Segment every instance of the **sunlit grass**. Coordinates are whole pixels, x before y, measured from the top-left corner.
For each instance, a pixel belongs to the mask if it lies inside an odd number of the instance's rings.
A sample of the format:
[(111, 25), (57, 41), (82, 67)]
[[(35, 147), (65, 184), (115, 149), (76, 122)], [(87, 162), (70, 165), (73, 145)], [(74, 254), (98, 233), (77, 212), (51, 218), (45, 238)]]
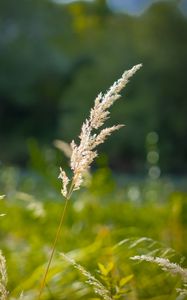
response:
[[(155, 249), (163, 249), (174, 248), (176, 252), (170, 252), (170, 258), (175, 262), (180, 263), (182, 257), (187, 255), (186, 212), (187, 194), (172, 187), (172, 182), (158, 181), (154, 183), (147, 181), (138, 183), (132, 181), (119, 186), (114, 179), (107, 167), (103, 167), (94, 172), (92, 180), (85, 189), (78, 193), (71, 203), (58, 246), (58, 250), (68, 254), (100, 280), (98, 263), (107, 266), (109, 262), (113, 262), (119, 279), (134, 274), (133, 279), (127, 284), (129, 299), (139, 299), (150, 298), (157, 294), (158, 299), (176, 299), (176, 288), (180, 288), (180, 281), (161, 272), (155, 266), (137, 265), (129, 260), (129, 256), (146, 254), (150, 252), (160, 255)], [(0, 201), (0, 211), (6, 214), (0, 221), (1, 232), (1, 249), (6, 257), (8, 270), (8, 290), (11, 291), (11, 296), (16, 298), (24, 289), (24, 296), (28, 295), (29, 299), (34, 299), (47, 257), (48, 257), (51, 245), (51, 241), (56, 229), (56, 221), (59, 217), (63, 201), (59, 195), (59, 191), (53, 187), (45, 184), (49, 180), (44, 176), (38, 181), (39, 174), (26, 176), (13, 169), (3, 169), (1, 179), (9, 177), (5, 192), (8, 196)], [(57, 299), (95, 299), (91, 287), (85, 283), (84, 277), (65, 263), (57, 251), (49, 276), (48, 288), (43, 295), (44, 299), (51, 299), (50, 293)], [(148, 238), (138, 245), (133, 242), (142, 237)], [(151, 247), (151, 240), (160, 242)], [(119, 247), (114, 246), (123, 240)], [(155, 195), (149, 199), (148, 195)], [(60, 294), (63, 289), (63, 298)]]

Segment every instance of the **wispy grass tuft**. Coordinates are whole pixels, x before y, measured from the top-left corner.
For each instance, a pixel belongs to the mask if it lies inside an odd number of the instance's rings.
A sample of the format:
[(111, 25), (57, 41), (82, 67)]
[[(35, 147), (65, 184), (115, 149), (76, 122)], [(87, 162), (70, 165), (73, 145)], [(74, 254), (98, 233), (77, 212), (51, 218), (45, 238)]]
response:
[(170, 260), (166, 258), (149, 256), (150, 255), (141, 255), (139, 256), (135, 256), (131, 257), (131, 260), (144, 261), (153, 263), (159, 266), (164, 271), (170, 273), (170, 274), (175, 276), (178, 275), (180, 276), (183, 283), (183, 288), (181, 289), (177, 289), (178, 292), (182, 295), (187, 295), (187, 269), (182, 268), (180, 265), (172, 262), (170, 262)]
[[(0, 195), (0, 200), (2, 200), (5, 196), (6, 195)], [(1, 213), (0, 216), (1, 217), (5, 216), (5, 214)]]
[(91, 109), (89, 116), (82, 125), (81, 132), (79, 136), (80, 143), (77, 145), (73, 140), (71, 143), (71, 155), (68, 147), (63, 143), (55, 142), (56, 146), (62, 148), (66, 155), (70, 154), (70, 166), (73, 174), (71, 180), (67, 175), (65, 171), (61, 167), (59, 177), (62, 181), (62, 189), (61, 191), (66, 200), (61, 216), (58, 228), (57, 229), (51, 252), (41, 285), (39, 291), (38, 300), (41, 298), (42, 292), (45, 286), (47, 276), (52, 260), (63, 222), (69, 199), (74, 191), (78, 190), (83, 183), (84, 175), (88, 170), (93, 161), (98, 155), (96, 150), (97, 146), (103, 143), (106, 139), (109, 136), (115, 131), (119, 129), (125, 125), (115, 125), (111, 127), (107, 127), (98, 131), (98, 130), (105, 122), (109, 118), (110, 114), (109, 109), (120, 97), (120, 93), (122, 89), (126, 86), (130, 78), (140, 69), (142, 65), (138, 64), (133, 67), (129, 70), (124, 72), (121, 78), (114, 83), (104, 95), (100, 93), (95, 100), (94, 106)]
[(8, 297), (8, 292), (6, 288), (7, 282), (7, 276), (6, 265), (6, 261), (3, 255), (2, 254), (1, 250), (0, 249), (0, 299), (2, 300), (6, 300)]
[(62, 253), (61, 254), (61, 255), (65, 261), (66, 261), (70, 264), (82, 274), (87, 279), (86, 282), (87, 283), (91, 286), (93, 287), (94, 292), (102, 298), (102, 299), (107, 300), (113, 300), (113, 298), (111, 297), (109, 292), (101, 282), (97, 279), (81, 265), (77, 263), (76, 263), (74, 259), (67, 256), (66, 254)]
[[(108, 136), (109, 136), (115, 131), (119, 129), (125, 125), (116, 125), (109, 127), (103, 129), (98, 132), (97, 130), (103, 125), (110, 115), (109, 109), (120, 97), (120, 93), (122, 89), (126, 86), (130, 78), (140, 69), (142, 65), (140, 64), (135, 66), (131, 69), (124, 72), (121, 78), (113, 84), (105, 94), (100, 93), (95, 100), (94, 106), (90, 112), (89, 118), (83, 123), (79, 137), (80, 141), (79, 145), (75, 144), (74, 139), (71, 143), (71, 147), (72, 151), (70, 159), (70, 164), (73, 175), (71, 179), (68, 178), (65, 171), (61, 168), (59, 177), (62, 181), (62, 193), (65, 198), (70, 198), (72, 192), (79, 189), (83, 182), (83, 178), (85, 173), (88, 169), (93, 161), (97, 156), (98, 154), (96, 150), (96, 147), (104, 142)], [(58, 143), (57, 146), (63, 146)]]

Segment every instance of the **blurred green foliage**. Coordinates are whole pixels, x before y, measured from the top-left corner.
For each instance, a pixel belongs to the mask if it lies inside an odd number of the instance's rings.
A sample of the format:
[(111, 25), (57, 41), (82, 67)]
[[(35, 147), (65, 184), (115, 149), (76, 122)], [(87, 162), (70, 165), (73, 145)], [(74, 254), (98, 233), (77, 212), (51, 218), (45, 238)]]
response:
[[(60, 240), (58, 241), (57, 250), (50, 270), (46, 288), (42, 299), (50, 300), (55, 299), (91, 299), (101, 299), (98, 295), (94, 295), (93, 290), (86, 282), (85, 276), (66, 262), (60, 253), (63, 252), (72, 257), (98, 279), (109, 290), (115, 299), (121, 299), (135, 300), (144, 299), (174, 300), (177, 296), (176, 288), (180, 288), (181, 284), (180, 278), (171, 276), (152, 264), (136, 264), (128, 258), (133, 255), (149, 254), (166, 257), (185, 266), (187, 261), (182, 258), (187, 256), (187, 195), (184, 185), (181, 189), (168, 179), (156, 180), (148, 178), (143, 181), (127, 181), (124, 177), (114, 178), (106, 165), (106, 158), (101, 156), (98, 162), (100, 167), (94, 171), (92, 179), (87, 182), (87, 187), (74, 194), (69, 204)], [(0, 191), (7, 196), (0, 200), (0, 214), (7, 214), (0, 219), (0, 247), (7, 260), (8, 272), (8, 288), (10, 292), (10, 299), (17, 299), (21, 292), (24, 291), (24, 299), (34, 300), (38, 291), (43, 272), (49, 255), (53, 239), (64, 203), (64, 200), (60, 193), (60, 184), (54, 184), (59, 172), (55, 163), (56, 157), (45, 153), (42, 158), (36, 144), (32, 142), (30, 148), (34, 148), (30, 165), (32, 171), (24, 173), (17, 168), (9, 167), (1, 168), (0, 177)], [(36, 162), (39, 161), (35, 169)]]
[(186, 162), (187, 141), (186, 137), (187, 125), (186, 120), (187, 110), (185, 91), (187, 67), (186, 57), (187, 47), (187, 20), (178, 9), (177, 1), (159, 2), (153, 5), (142, 15), (138, 17), (134, 17), (110, 11), (104, 0), (97, 0), (89, 3), (77, 2), (66, 5), (59, 5), (49, 1), (31, 1), (21, 0), (16, 4), (9, 0), (1, 0), (0, 5), (0, 142), (0, 157), (3, 162), (26, 164), (28, 157), (27, 140), (32, 137), (38, 140), (40, 144), (50, 145), (54, 139), (59, 138), (69, 141), (77, 135), (81, 124), (88, 112), (96, 95), (109, 87), (112, 82), (118, 78), (124, 70), (139, 62), (144, 63), (144, 68), (136, 76), (129, 85), (123, 95), (124, 100), (113, 108), (113, 123), (126, 123), (127, 128), (116, 134), (117, 143), (111, 143), (109, 151), (112, 166), (121, 170), (132, 171), (143, 171), (145, 166), (145, 142), (147, 134), (152, 131), (156, 131), (159, 136), (160, 166), (163, 172), (186, 172)]

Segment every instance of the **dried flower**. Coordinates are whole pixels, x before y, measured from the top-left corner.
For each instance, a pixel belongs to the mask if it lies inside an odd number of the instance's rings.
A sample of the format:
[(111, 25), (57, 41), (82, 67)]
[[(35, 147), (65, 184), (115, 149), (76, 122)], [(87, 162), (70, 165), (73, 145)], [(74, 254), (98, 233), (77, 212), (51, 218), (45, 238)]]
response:
[(102, 93), (99, 94), (95, 101), (94, 107), (91, 109), (89, 118), (83, 123), (79, 138), (80, 142), (78, 146), (74, 141), (71, 142), (71, 146), (72, 152), (70, 160), (70, 164), (73, 175), (71, 182), (72, 183), (68, 191), (67, 187), (69, 182), (70, 181), (65, 172), (61, 168), (59, 178), (61, 178), (63, 186), (62, 193), (65, 197), (69, 198), (72, 192), (79, 189), (82, 184), (83, 180), (83, 176), (90, 166), (93, 161), (98, 155), (95, 149), (98, 145), (103, 143), (107, 137), (120, 128), (124, 125), (117, 125), (101, 130), (98, 134), (97, 130), (104, 124), (104, 122), (108, 119), (110, 114), (109, 109), (116, 100), (120, 98), (120, 91), (125, 87), (129, 80), (142, 65), (140, 64), (135, 66), (131, 69), (124, 72), (121, 78), (112, 85), (106, 94), (102, 95)]

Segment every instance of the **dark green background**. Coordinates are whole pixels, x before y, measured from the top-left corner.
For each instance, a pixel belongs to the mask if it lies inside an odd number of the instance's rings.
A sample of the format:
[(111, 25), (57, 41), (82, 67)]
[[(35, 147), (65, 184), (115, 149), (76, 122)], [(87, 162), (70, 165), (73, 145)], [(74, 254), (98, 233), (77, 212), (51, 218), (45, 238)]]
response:
[(160, 166), (163, 173), (184, 174), (186, 170), (187, 160), (187, 124), (186, 120), (187, 110), (186, 94), (187, 54), (187, 20), (177, 5), (178, 1), (157, 2), (141, 15), (137, 16), (111, 12), (104, 1), (94, 1), (90, 3), (77, 2), (66, 5), (59, 5), (46, 0), (21, 0), (17, 1), (1, 0), (0, 5), (0, 156), (2, 164), (12, 163), (26, 166), (28, 159), (28, 142), (30, 138), (35, 138), (42, 147), (52, 147), (53, 140), (57, 138), (69, 141), (79, 133), (81, 124), (87, 115), (96, 95), (101, 91), (105, 91), (125, 70), (138, 63), (143, 63), (143, 69), (137, 73), (123, 93), (123, 97), (112, 109), (112, 117), (108, 124), (125, 123), (126, 127), (109, 140), (101, 151), (109, 153), (111, 166), (120, 171), (133, 172), (144, 172), (146, 163), (146, 137), (149, 132), (156, 131), (159, 136), (158, 146), (160, 157)]

